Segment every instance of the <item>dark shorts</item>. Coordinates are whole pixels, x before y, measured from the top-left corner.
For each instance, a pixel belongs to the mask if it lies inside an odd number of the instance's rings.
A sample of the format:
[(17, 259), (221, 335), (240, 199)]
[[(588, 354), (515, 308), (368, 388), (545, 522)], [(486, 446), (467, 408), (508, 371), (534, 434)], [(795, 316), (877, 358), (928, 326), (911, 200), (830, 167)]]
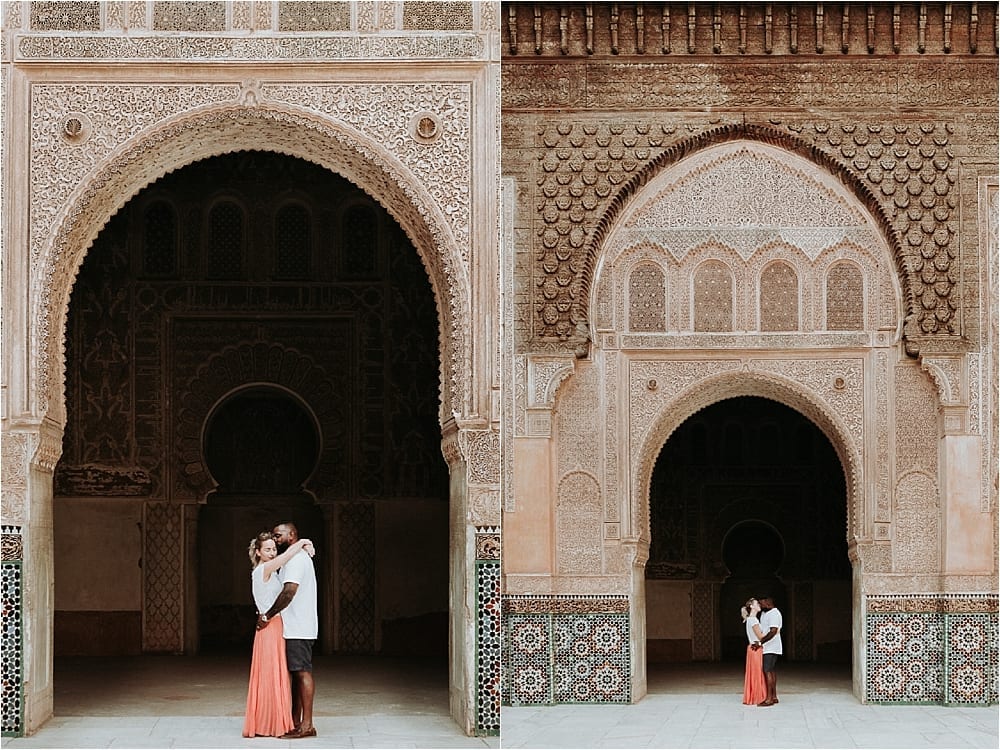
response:
[(775, 671), (777, 662), (780, 655), (775, 653), (764, 653), (762, 656), (762, 670), (765, 672), (771, 672)]
[(287, 669), (292, 672), (302, 671), (307, 672), (312, 672), (312, 652), (315, 641), (311, 639), (285, 639), (285, 644), (287, 665)]

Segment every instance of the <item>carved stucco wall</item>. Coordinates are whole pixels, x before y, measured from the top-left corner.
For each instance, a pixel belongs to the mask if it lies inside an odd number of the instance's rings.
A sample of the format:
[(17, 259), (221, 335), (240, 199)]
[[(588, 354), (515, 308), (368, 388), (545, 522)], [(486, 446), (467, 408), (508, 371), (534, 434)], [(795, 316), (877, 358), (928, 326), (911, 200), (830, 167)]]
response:
[[(167, 171), (211, 155), (266, 145), (272, 150), (309, 159), (339, 173), (379, 197), (417, 246), (434, 286), (443, 330), (450, 333), (442, 338), (443, 414), (467, 408), (469, 383), (463, 382), (468, 354), (469, 276), (469, 87), (464, 85), (278, 86), (273, 94), (278, 100), (297, 99), (294, 110), (283, 103), (256, 104), (258, 96), (267, 101), (272, 93), (267, 85), (242, 90), (237, 85), (200, 87), (122, 86), (101, 84), (84, 86), (36, 86), (31, 165), (33, 206), (31, 211), (33, 276), (50, 281), (37, 289), (35, 350), (42, 360), (39, 370), (39, 401), (53, 396), (49, 373), (62, 373), (57, 354), (65, 304), (78, 263), (105, 219), (134, 194)], [(414, 116), (433, 113), (437, 135), (430, 143), (421, 143)], [(81, 118), (104, 125), (73, 137), (66, 135), (66, 122)], [(428, 185), (433, 165), (450, 179)], [(368, 122), (349, 123), (351, 112), (364, 112)], [(67, 161), (78, 166), (67, 170), (52, 168)], [(190, 98), (205, 106), (190, 110)], [(105, 111), (118, 111), (113, 119), (101, 116)]]

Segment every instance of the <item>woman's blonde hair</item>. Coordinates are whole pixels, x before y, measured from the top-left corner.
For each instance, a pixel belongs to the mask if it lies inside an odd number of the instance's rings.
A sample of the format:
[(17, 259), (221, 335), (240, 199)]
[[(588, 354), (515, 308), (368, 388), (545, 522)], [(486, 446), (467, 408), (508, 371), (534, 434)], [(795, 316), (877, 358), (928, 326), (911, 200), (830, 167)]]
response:
[(747, 620), (750, 615), (752, 606), (757, 600), (751, 597), (741, 609), (741, 615), (744, 622)]
[(256, 568), (261, 561), (258, 555), (259, 550), (264, 542), (273, 539), (273, 535), (271, 531), (262, 531), (257, 534), (250, 542), (248, 550), (251, 567)]

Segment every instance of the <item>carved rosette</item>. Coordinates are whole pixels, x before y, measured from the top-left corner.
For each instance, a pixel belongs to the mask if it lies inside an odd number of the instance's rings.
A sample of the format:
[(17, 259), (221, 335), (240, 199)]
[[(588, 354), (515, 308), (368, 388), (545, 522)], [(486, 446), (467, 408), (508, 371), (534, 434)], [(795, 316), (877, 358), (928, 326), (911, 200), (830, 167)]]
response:
[[(113, 213), (130, 198), (163, 174), (198, 160), (234, 150), (267, 148), (315, 162), (339, 173), (378, 198), (402, 226), (422, 258), (435, 291), (441, 325), (442, 415), (467, 412), (471, 387), (466, 364), (471, 345), (469, 274), (464, 238), (468, 239), (469, 189), (471, 179), (467, 85), (302, 87), (297, 100), (311, 109), (292, 109), (286, 105), (248, 106), (214, 103), (221, 98), (234, 98), (238, 92), (230, 86), (184, 89), (138, 86), (70, 87), (61, 90), (70, 99), (61, 101), (58, 86), (48, 90), (47, 109), (83, 111), (94, 124), (94, 135), (79, 147), (65, 143), (58, 134), (33, 140), (31, 168), (31, 220), (36, 285), (33, 340), (38, 360), (39, 402), (51, 401), (49, 415), (62, 423), (64, 406), (58, 397), (64, 377), (61, 346), (65, 312), (58, 300), (66, 300), (87, 247)], [(455, 120), (431, 146), (418, 144), (408, 130), (413, 111), (441, 108), (442, 122)], [(183, 100), (181, 94), (204, 97), (203, 106), (170, 119), (171, 109), (160, 104), (160, 99)], [(290, 100), (297, 94), (294, 87), (282, 86), (270, 92)], [(88, 166), (68, 173), (51, 165), (81, 162)], [(370, 121), (361, 121), (348, 112), (371, 112)], [(373, 94), (380, 100), (380, 107), (368, 107)], [(58, 130), (59, 120), (54, 117), (47, 126)], [(114, 112), (114, 127), (108, 124), (108, 112)], [(34, 128), (45, 130), (44, 120)]]

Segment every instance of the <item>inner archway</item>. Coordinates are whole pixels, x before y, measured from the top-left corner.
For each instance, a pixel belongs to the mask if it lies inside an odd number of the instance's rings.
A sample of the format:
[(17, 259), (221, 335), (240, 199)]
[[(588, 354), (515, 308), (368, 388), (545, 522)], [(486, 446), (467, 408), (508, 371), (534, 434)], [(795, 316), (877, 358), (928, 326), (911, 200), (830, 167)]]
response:
[(738, 609), (746, 598), (770, 593), (785, 617), (784, 646), (786, 661), (851, 663), (851, 568), (847, 553), (847, 493), (842, 465), (831, 443), (819, 428), (801, 413), (776, 401), (752, 395), (721, 399), (691, 416), (674, 431), (657, 458), (650, 485), (650, 555), (646, 567), (647, 661), (649, 671), (681, 662), (715, 662), (740, 659), (746, 644)]
[[(163, 652), (192, 654), (247, 645), (251, 638), (247, 545), (254, 533), (288, 518), (317, 543), (321, 633), (318, 652), (432, 658), (446, 681), (449, 594), (448, 469), (441, 454), (439, 324), (434, 293), (422, 260), (402, 228), (376, 199), (345, 178), (311, 162), (271, 152), (243, 151), (197, 161), (152, 183), (112, 217), (87, 254), (74, 288), (67, 323), (67, 422), (63, 455), (56, 472), (56, 655), (115, 655)], [(104, 537), (109, 527), (127, 567), (104, 564), (70, 538)], [(75, 569), (88, 571), (87, 585), (79, 587)]]

